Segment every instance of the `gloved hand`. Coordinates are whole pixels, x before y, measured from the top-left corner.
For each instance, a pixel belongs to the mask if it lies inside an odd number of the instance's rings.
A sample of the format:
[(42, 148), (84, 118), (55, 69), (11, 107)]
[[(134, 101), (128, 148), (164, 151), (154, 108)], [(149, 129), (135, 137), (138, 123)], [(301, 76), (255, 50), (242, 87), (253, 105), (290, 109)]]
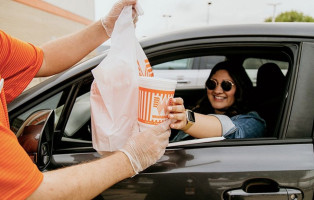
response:
[(138, 16), (134, 8), (135, 4), (136, 4), (137, 0), (119, 0), (118, 2), (114, 4), (114, 5), (108, 14), (108, 15), (102, 18), (101, 17), (101, 22), (108, 36), (111, 37), (111, 36), (115, 23), (124, 7), (124, 6), (133, 5), (132, 16), (134, 24), (136, 23), (138, 18), (136, 17)]
[(134, 170), (135, 174), (137, 174), (158, 161), (165, 152), (165, 148), (166, 148), (169, 142), (170, 132), (169, 125), (171, 120), (167, 120), (167, 121), (148, 129), (142, 132), (138, 132), (139, 129), (138, 126), (134, 126), (133, 129), (134, 131), (132, 135), (125, 145), (120, 151), (124, 152), (128, 157)]

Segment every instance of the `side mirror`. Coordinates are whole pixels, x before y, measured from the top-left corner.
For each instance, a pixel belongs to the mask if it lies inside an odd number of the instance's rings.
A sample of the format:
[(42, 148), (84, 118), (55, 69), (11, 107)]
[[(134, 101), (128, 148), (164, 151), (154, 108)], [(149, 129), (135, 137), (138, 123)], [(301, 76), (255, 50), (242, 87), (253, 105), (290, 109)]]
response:
[(52, 149), (54, 129), (54, 110), (40, 110), (30, 115), (25, 121), (20, 128), (17, 133), (18, 140), (20, 144), (28, 154), (33, 161), (41, 171), (45, 170), (49, 164), (51, 160), (52, 154)]

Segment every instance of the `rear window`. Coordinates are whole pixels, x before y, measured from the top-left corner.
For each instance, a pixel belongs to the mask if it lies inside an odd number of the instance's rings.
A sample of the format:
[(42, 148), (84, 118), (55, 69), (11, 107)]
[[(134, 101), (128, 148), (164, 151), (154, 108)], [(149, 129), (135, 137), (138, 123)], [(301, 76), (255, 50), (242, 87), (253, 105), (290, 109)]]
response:
[(281, 61), (269, 59), (255, 58), (246, 58), (243, 63), (243, 67), (245, 68), (247, 73), (251, 80), (254, 86), (256, 86), (256, 84), (257, 72), (260, 66), (267, 63), (273, 63), (277, 64), (285, 76), (286, 76), (289, 65), (289, 62), (285, 61)]

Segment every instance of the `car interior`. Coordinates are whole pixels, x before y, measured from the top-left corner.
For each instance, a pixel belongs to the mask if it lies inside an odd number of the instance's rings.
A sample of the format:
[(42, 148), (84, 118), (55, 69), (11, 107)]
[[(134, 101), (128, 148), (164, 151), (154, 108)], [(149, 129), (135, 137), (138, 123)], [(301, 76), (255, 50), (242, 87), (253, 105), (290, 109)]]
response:
[[(209, 62), (211, 67), (215, 64), (221, 61), (221, 59), (216, 59), (222, 57), (235, 63), (240, 63), (245, 69), (254, 87), (254, 91), (252, 91), (252, 104), (254, 108), (267, 123), (267, 133), (264, 138), (274, 138), (278, 137), (278, 130), (280, 123), (280, 116), (285, 104), (285, 92), (287, 85), (287, 80), (289, 73), (289, 68), (292, 64), (292, 57), (289, 48), (285, 47), (246, 47), (220, 48), (214, 48), (202, 49), (202, 51), (190, 51), (176, 52), (167, 56), (157, 56), (150, 60), (152, 66), (169, 62), (167, 65), (174, 61), (186, 58), (202, 57)], [(58, 149), (69, 148), (91, 147), (92, 141), (91, 133), (90, 106), (89, 98), (91, 84), (93, 79), (90, 72), (90, 77), (81, 82), (77, 88), (74, 97), (70, 106), (65, 106), (69, 100), (65, 100), (66, 93), (56, 98), (55, 96), (51, 97), (58, 101), (54, 109), (55, 113), (55, 125), (56, 131), (60, 132), (62, 136)], [(186, 109), (194, 107), (199, 100), (206, 94), (205, 83), (203, 88), (192, 88), (176, 90), (175, 97), (183, 97)], [(31, 113), (27, 111), (12, 121), (12, 130), (19, 130), (18, 124), (27, 118), (25, 113)], [(171, 138), (175, 137), (178, 131), (172, 130)], [(44, 107), (48, 103), (42, 103), (42, 106), (38, 105), (37, 108)], [(207, 68), (202, 65), (198, 68)], [(216, 60), (210, 60), (211, 57)], [(47, 99), (48, 102), (52, 100)]]

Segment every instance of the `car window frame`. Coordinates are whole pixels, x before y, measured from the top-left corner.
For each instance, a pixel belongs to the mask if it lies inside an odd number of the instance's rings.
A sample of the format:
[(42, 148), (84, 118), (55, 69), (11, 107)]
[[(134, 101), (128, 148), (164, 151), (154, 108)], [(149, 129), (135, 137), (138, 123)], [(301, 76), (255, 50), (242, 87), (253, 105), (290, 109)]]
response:
[[(314, 52), (314, 42), (300, 42), (299, 54), (296, 55), (296, 65), (294, 69), (295, 76), (291, 80), (291, 86), (288, 91), (291, 95), (287, 106), (291, 111), (289, 116), (290, 120), (286, 128), (287, 133), (284, 137), (288, 139), (294, 139), (298, 138), (313, 139), (314, 127), (314, 117), (313, 115), (314, 111), (313, 107), (312, 102), (314, 102), (314, 93), (308, 93), (314, 91), (314, 87), (311, 83), (314, 75), (313, 64), (313, 59), (305, 59), (307, 58), (311, 58)], [(310, 100), (305, 102), (301, 97), (307, 96)], [(307, 124), (304, 123), (304, 119), (308, 120)], [(308, 135), (309, 132), (312, 135)], [(309, 121), (312, 120), (312, 122)]]
[[(278, 144), (294, 142), (295, 141), (300, 143), (305, 142), (310, 142), (306, 137), (306, 139), (302, 138), (296, 138), (292, 141), (288, 141), (284, 140), (283, 136), (285, 135), (286, 128), (284, 123), (290, 122), (287, 116), (283, 121), (281, 126), (282, 135), (279, 136), (279, 138), (259, 138), (258, 140), (254, 139), (242, 139), (240, 140), (234, 139), (231, 141), (226, 141), (228, 140), (212, 143), (196, 144), (179, 147), (182, 148), (196, 148), (215, 145), (221, 146), (232, 145), (230, 146), (237, 145), (261, 144), (269, 144), (274, 143)], [(292, 50), (294, 58), (296, 60), (299, 46), (299, 43), (293, 42), (278, 42), (272, 41), (274, 42), (268, 42), (263, 44), (259, 42), (250, 42), (250, 46), (258, 45), (265, 46), (271, 44), (275, 46), (283, 46), (296, 45), (298, 48)], [(57, 88), (54, 94), (67, 87), (71, 85), (76, 84), (84, 78), (80, 77), (73, 80), (65, 85), (58, 86), (54, 87)], [(208, 44), (204, 46), (212, 47), (225, 47), (231, 45), (238, 46), (241, 42), (234, 43), (233, 41), (229, 43), (225, 43), (220, 45), (216, 44)], [(148, 53), (147, 54), (149, 60), (157, 53), (150, 49), (146, 49)], [(184, 47), (180, 47), (179, 45), (178, 49), (174, 48), (171, 50), (176, 51), (179, 49), (183, 50), (187, 49)], [(199, 46), (204, 47), (203, 43), (198, 45), (191, 49), (198, 49)], [(84, 77), (92, 75), (89, 69), (89, 73), (83, 75)], [(159, 50), (158, 55), (163, 55), (164, 51)], [(36, 104), (39, 100), (32, 103), (32, 105)], [(78, 151), (85, 151), (87, 150), (82, 149)], [(49, 97), (45, 96), (39, 99), (45, 98)], [(89, 147), (87, 151), (90, 151), (91, 149)], [(75, 99), (72, 95), (70, 98)], [(152, 61), (154, 62), (154, 58)], [(27, 106), (30, 107), (31, 105)], [(292, 64), (295, 65), (295, 63)], [(287, 110), (287, 108), (284, 109)]]
[[(78, 98), (87, 93), (90, 93), (90, 90), (86, 92), (85, 93), (85, 89), (82, 93), (82, 88), (86, 89), (86, 86), (90, 88), (93, 80), (93, 77), (91, 73), (88, 73), (88, 74), (84, 76), (85, 77), (81, 79), (77, 82), (77, 86), (75, 89), (74, 94), (70, 100), (69, 98), (68, 106), (69, 104), (68, 111), (64, 113), (65, 116), (61, 126), (62, 128), (58, 131), (60, 131), (63, 133), (63, 137), (66, 138), (70, 139), (69, 140), (73, 139), (77, 141), (75, 142), (79, 142), (81, 141), (79, 139), (68, 137), (66, 137), (65, 133), (64, 133), (68, 123), (71, 116), (71, 114), (77, 99)], [(90, 142), (92, 142), (88, 140), (84, 141), (86, 140), (80, 142)]]
[[(253, 143), (269, 143), (271, 140), (273, 144), (274, 143), (282, 143), (283, 137), (279, 137), (283, 135), (282, 133), (281, 135), (275, 138), (270, 138), (246, 139), (233, 139), (234, 142), (227, 141), (223, 141), (217, 142), (226, 145), (226, 144), (230, 145), (234, 145), (235, 143), (233, 142), (239, 143), (237, 142), (241, 141), (241, 144), (246, 145), (244, 144)], [(197, 147), (211, 145), (209, 146), (216, 145), (216, 144), (209, 143), (206, 143), (202, 144), (192, 144), (184, 146), (181, 147), (185, 148), (188, 147), (188, 146), (192, 148)], [(286, 47), (290, 45), (294, 45), (296, 44), (287, 43), (289, 44), (279, 45), (280, 46), (284, 46)], [(277, 43), (273, 43), (275, 44), (273, 45), (277, 47), (278, 44)], [(223, 45), (226, 46), (230, 46), (227, 44)], [(267, 46), (264, 44), (260, 46)], [(294, 54), (296, 52), (293, 52), (293, 56)], [(294, 51), (295, 51), (295, 49), (291, 50)], [(295, 63), (291, 64), (294, 65)], [(252, 43), (251, 46), (253, 46)], [(74, 98), (73, 98), (74, 100), (76, 99)], [(291, 73), (287, 74), (288, 75)]]
[[(211, 39), (204, 39), (200, 40), (198, 45), (194, 41), (193, 47), (190, 46), (183, 42), (178, 42), (174, 45), (173, 43), (166, 44), (162, 44), (159, 46), (154, 46), (150, 48), (145, 49), (145, 50), (152, 66), (155, 62), (159, 63), (165, 60), (164, 52), (168, 54), (171, 52), (176, 53), (181, 52), (179, 58), (185, 57), (182, 55), (195, 56), (199, 56), (203, 54), (200, 53), (196, 55), (187, 53), (186, 52), (195, 50), (196, 52), (204, 49), (211, 48), (213, 49), (219, 47), (231, 47), (229, 46), (238, 47), (241, 45), (251, 47), (258, 46), (267, 48), (286, 47), (291, 50), (290, 55), (291, 61), (291, 69), (295, 69), (296, 61), (296, 57), (299, 53), (300, 42), (292, 41), (287, 40), (286, 42), (282, 42), (282, 40), (275, 38), (269, 40), (265, 42), (258, 41), (258, 36), (256, 41), (249, 39), (250, 43), (243, 41), (231, 41), (227, 42), (225, 41), (221, 44), (213, 42), (214, 43), (210, 43)], [(282, 107), (279, 125), (276, 128), (277, 136), (279, 137), (270, 139), (271, 140), (275, 139), (275, 142), (285, 139), (286, 130), (289, 120), (288, 115), (284, 115), (287, 117), (283, 117), (283, 113), (289, 113), (289, 110), (287, 110), (287, 107)], [(293, 70), (289, 70), (287, 73), (287, 79), (290, 81)], [(176, 59), (176, 55), (172, 55), (170, 59)], [(288, 97), (290, 97), (288, 93), (285, 96), (285, 102)], [(240, 139), (252, 142), (252, 139)], [(297, 140), (303, 140), (303, 138), (294, 138)], [(286, 85), (289, 89), (290, 83)], [(194, 144), (190, 146), (196, 146), (199, 144)], [(266, 141), (269, 142), (269, 138), (266, 138)], [(178, 43), (182, 43), (182, 46), (178, 45)], [(153, 59), (150, 58), (157, 58), (157, 61)], [(162, 51), (163, 48), (168, 50)], [(232, 40), (238, 40), (233, 38), (232, 38)], [(186, 53), (181, 54), (182, 51)], [(309, 140), (305, 139), (307, 142)], [(281, 141), (278, 143), (282, 143)]]

